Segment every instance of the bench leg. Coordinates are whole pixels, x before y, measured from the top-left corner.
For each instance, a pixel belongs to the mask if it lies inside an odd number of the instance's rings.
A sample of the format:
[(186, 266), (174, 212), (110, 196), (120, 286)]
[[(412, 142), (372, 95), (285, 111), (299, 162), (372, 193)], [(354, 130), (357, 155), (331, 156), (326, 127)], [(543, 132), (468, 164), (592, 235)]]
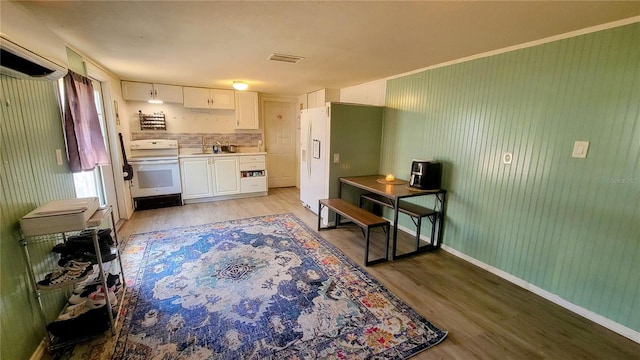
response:
[(438, 242), (440, 241), (435, 238), (436, 234), (436, 227), (438, 222), (437, 218), (432, 221), (431, 238), (431, 245), (435, 246), (439, 246)]
[(369, 252), (370, 238), (370, 231), (369, 227), (368, 227), (364, 229), (365, 234), (365, 238), (366, 244), (365, 243), (364, 262), (365, 266), (368, 266), (369, 264), (368, 256)]
[(386, 224), (382, 225), (385, 235), (385, 257), (381, 258), (375, 260), (369, 261), (370, 236), (370, 227), (362, 228), (365, 235), (365, 247), (364, 262), (365, 266), (376, 264), (388, 261), (389, 255), (390, 230), (390, 224)]
[(318, 210), (318, 214), (317, 229), (319, 231), (329, 229), (333, 229), (337, 227), (335, 226), (328, 226), (323, 228), (322, 225), (322, 217), (321, 215), (322, 211), (326, 206), (319, 202)]
[(389, 250), (390, 232), (390, 226), (391, 225), (387, 224), (382, 228), (385, 229), (386, 227), (385, 235), (386, 233), (385, 248), (385, 260), (388, 260), (389, 254)]
[(321, 213), (323, 206), (321, 202), (319, 202), (318, 211), (317, 232), (321, 230)]

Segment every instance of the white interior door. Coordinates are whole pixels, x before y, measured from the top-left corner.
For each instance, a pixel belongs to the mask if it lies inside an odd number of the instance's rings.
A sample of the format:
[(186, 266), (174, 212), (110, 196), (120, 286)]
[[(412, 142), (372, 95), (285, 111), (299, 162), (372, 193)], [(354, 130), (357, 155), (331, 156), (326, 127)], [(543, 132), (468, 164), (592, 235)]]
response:
[(268, 181), (269, 187), (282, 187), (295, 186), (297, 177), (296, 146), (296, 127), (297, 113), (296, 109), (297, 103), (295, 99), (271, 99), (267, 98), (263, 100), (265, 132), (265, 149), (267, 153), (267, 165)]

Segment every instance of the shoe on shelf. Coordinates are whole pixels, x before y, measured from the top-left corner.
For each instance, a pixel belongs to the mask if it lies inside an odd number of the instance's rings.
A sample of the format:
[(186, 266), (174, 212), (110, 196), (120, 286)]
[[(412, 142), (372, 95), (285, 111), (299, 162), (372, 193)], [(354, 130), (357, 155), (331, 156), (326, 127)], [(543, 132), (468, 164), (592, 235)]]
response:
[[(88, 289), (92, 289), (87, 295), (95, 290), (98, 285), (102, 285), (98, 282), (100, 272), (93, 272), (95, 274), (88, 278), (84, 281), (76, 285), (73, 291), (73, 295), (85, 293)], [(118, 289), (121, 284), (120, 275), (108, 273), (106, 281), (107, 283), (107, 287), (112, 288)]]
[(112, 288), (105, 293), (102, 286), (98, 286), (96, 291), (88, 295), (85, 301), (75, 305), (68, 306), (65, 312), (58, 317), (57, 320), (62, 321), (71, 319), (89, 311), (102, 307), (106, 304), (106, 298), (108, 297), (110, 305), (113, 306), (117, 305), (117, 298)]
[[(56, 245), (52, 248), (52, 252), (58, 253), (64, 256), (68, 256), (80, 251), (87, 251), (94, 252), (94, 244), (91, 230), (83, 230), (80, 234), (68, 237), (65, 242)], [(102, 252), (103, 251), (108, 251), (110, 247), (114, 245), (115, 243), (111, 235), (111, 229), (100, 229), (98, 232), (98, 244)]]
[[(73, 290), (73, 295), (70, 296), (68, 302), (72, 305), (77, 305), (82, 303), (86, 301), (92, 293), (98, 291), (98, 287), (102, 288), (102, 283), (94, 283), (93, 284), (78, 286)], [(120, 289), (120, 276), (112, 274), (108, 274), (107, 277), (107, 286), (110, 292), (117, 293)], [(111, 306), (115, 304), (115, 301), (111, 301), (111, 297), (108, 298), (111, 302)]]
[(98, 335), (109, 329), (109, 319), (106, 307), (102, 307), (88, 311), (68, 320), (59, 320), (49, 323), (46, 327), (49, 332), (63, 341)]
[(47, 288), (52, 289), (64, 286), (73, 282), (77, 282), (86, 279), (93, 271), (93, 265), (89, 262), (79, 262), (72, 260), (64, 267), (46, 275), (45, 278), (37, 283), (38, 288)]
[[(93, 242), (83, 241), (85, 242), (80, 242), (69, 240), (65, 243), (56, 245), (52, 250), (52, 252), (60, 253), (62, 257), (66, 257), (71, 256), (77, 253), (88, 252), (95, 254), (95, 248)], [(107, 252), (111, 249), (111, 245), (101, 242), (100, 241), (99, 246), (101, 252)]]
[(74, 305), (80, 304), (86, 301), (88, 297), (91, 293), (95, 292), (99, 284), (95, 283), (96, 284), (86, 285), (82, 287), (82, 291), (78, 293), (75, 293), (76, 290), (74, 288), (74, 293), (73, 295), (69, 297), (68, 302), (69, 304)]
[(105, 293), (103, 286), (99, 285), (96, 291), (89, 295), (87, 300), (88, 302), (101, 303), (106, 304), (105, 298), (108, 297), (110, 305), (113, 306), (117, 305), (118, 302), (117, 297), (115, 294), (115, 288), (108, 288), (107, 292)]
[[(58, 263), (59, 266), (65, 266), (69, 261), (74, 260), (85, 262), (90, 262), (94, 264), (98, 263), (96, 254), (93, 250), (89, 251), (84, 251), (80, 250), (74, 253), (66, 255), (62, 255)], [(109, 248), (107, 249), (101, 249), (101, 254), (102, 262), (105, 263), (115, 260), (117, 256), (117, 252), (116, 248)]]

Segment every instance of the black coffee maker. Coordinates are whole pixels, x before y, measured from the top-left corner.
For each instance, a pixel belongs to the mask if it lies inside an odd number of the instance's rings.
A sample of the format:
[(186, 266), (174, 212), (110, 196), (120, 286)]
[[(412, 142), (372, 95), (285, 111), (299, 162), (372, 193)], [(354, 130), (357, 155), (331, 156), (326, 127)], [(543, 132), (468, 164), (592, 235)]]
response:
[(410, 181), (410, 187), (411, 187), (423, 190), (437, 190), (441, 189), (442, 163), (431, 160), (427, 160), (413, 159), (412, 163)]

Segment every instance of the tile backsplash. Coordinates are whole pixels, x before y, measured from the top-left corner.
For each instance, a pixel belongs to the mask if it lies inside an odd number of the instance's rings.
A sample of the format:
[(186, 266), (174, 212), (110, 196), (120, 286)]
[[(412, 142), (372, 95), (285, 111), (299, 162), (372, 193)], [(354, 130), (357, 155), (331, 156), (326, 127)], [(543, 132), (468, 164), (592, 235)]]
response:
[(161, 132), (135, 131), (131, 133), (131, 140), (160, 139), (166, 139), (177, 140), (179, 148), (200, 148), (204, 139), (206, 147), (210, 147), (217, 142), (223, 145), (227, 143), (238, 146), (247, 147), (258, 147), (258, 141), (262, 139), (262, 133), (179, 133)]

